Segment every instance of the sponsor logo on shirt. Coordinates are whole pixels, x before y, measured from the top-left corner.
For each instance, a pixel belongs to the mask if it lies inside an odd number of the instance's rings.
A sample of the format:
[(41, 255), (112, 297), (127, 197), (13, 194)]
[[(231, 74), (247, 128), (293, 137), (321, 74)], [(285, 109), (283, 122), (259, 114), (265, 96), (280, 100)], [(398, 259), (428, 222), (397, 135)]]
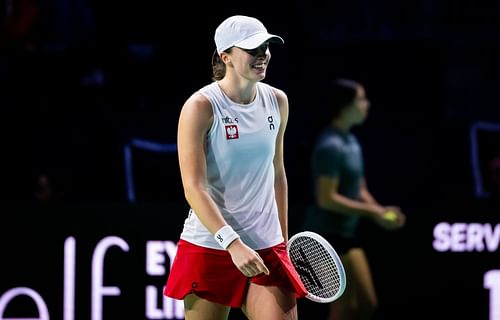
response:
[(238, 123), (239, 121), (237, 117), (232, 118), (228, 116), (224, 116), (226, 117), (222, 117), (221, 119), (224, 124), (229, 124)]
[(273, 118), (271, 115), (267, 117), (267, 118), (269, 125), (269, 130), (275, 130), (275, 126), (273, 122)]

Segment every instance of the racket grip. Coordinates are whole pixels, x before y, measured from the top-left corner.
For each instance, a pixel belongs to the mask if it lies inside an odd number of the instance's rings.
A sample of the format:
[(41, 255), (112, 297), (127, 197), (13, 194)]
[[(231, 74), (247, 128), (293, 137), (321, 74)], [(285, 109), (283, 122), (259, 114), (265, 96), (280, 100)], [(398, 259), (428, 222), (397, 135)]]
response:
[(231, 226), (227, 225), (226, 225), (222, 227), (214, 234), (214, 236), (215, 241), (224, 249), (228, 249), (227, 248), (232, 242), (240, 237), (234, 230)]

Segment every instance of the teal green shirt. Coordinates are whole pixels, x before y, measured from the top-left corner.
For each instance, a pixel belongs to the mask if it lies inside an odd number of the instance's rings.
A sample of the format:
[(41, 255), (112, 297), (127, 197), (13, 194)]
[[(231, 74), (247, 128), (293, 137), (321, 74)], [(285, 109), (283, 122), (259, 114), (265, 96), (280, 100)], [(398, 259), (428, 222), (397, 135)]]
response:
[[(364, 174), (364, 166), (361, 146), (355, 136), (351, 133), (346, 134), (339, 131), (332, 127), (328, 127), (319, 137), (313, 150), (311, 161), (311, 169), (313, 181), (316, 181), (319, 176), (326, 176), (339, 179), (339, 185), (338, 192), (342, 195), (354, 200), (359, 200), (361, 181)], [(313, 205), (308, 211), (305, 216), (305, 230), (314, 231), (320, 233), (328, 233), (337, 234), (346, 237), (353, 237), (358, 223), (359, 217), (321, 209), (317, 205)], [(313, 192), (317, 193), (318, 189)], [(316, 189), (316, 182), (314, 186)]]

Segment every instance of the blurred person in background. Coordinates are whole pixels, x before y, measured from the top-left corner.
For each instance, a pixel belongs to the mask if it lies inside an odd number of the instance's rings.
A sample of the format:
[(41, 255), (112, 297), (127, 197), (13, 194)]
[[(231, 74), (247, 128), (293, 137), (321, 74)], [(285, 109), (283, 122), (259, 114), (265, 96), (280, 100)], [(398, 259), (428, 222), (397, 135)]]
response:
[(364, 320), (371, 319), (378, 305), (378, 300), (368, 260), (360, 238), (359, 225), (361, 219), (368, 219), (387, 230), (397, 230), (405, 224), (405, 216), (399, 207), (381, 205), (369, 191), (365, 178), (362, 148), (356, 137), (351, 131), (354, 126), (362, 124), (366, 119), (370, 105), (363, 85), (350, 79), (336, 79), (327, 90), (327, 103), (324, 107), (328, 115), (325, 120), (329, 122), (318, 137), (312, 152), (311, 162), (314, 196), (314, 203), (305, 214), (303, 229), (319, 233), (329, 241), (340, 256), (345, 267), (347, 279), (347, 287), (342, 297), (329, 305), (328, 320)]

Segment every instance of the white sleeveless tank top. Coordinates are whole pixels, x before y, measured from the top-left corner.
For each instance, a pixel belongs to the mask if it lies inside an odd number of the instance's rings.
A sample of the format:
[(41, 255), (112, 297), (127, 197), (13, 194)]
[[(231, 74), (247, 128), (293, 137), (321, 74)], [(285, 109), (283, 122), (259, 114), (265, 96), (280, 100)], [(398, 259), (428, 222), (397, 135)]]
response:
[[(270, 85), (258, 82), (256, 97), (252, 103), (243, 105), (233, 102), (223, 92), (216, 81), (200, 89), (199, 93), (207, 97), (212, 105), (213, 115), (213, 123), (207, 135), (206, 161), (207, 167), (207, 187), (209, 193), (219, 208), (225, 220), (240, 236), (243, 242), (254, 250), (271, 247), (283, 241), (274, 190), (274, 169), (273, 162), (276, 140), (280, 124), (280, 116), (278, 102)], [(191, 208), (185, 222), (180, 238), (200, 246), (223, 250), (200, 220)]]

